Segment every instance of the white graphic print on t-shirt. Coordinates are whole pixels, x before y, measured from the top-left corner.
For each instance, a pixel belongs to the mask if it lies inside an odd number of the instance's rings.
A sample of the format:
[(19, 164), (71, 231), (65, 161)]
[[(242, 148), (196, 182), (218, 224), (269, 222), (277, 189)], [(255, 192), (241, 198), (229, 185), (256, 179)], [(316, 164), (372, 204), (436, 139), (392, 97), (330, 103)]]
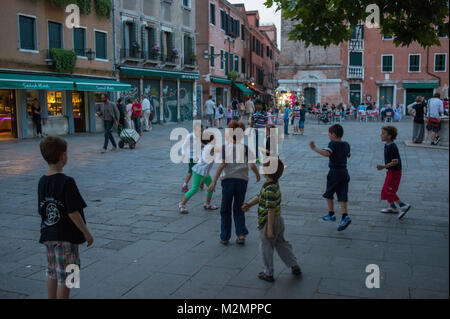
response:
[(51, 197), (46, 197), (42, 202), (41, 200), (40, 206), (41, 214), (46, 214), (42, 217), (44, 217), (44, 224), (47, 226), (52, 226), (56, 224), (60, 221), (61, 217), (61, 212), (65, 210), (64, 204), (61, 202)]

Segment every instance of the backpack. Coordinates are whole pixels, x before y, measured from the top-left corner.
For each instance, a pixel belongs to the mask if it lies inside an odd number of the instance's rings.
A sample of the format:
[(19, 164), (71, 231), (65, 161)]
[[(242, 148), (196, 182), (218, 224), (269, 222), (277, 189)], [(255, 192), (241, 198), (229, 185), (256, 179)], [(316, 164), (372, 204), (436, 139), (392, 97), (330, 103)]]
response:
[(223, 108), (224, 107), (219, 106), (218, 111), (219, 109), (219, 114), (223, 114), (224, 113)]

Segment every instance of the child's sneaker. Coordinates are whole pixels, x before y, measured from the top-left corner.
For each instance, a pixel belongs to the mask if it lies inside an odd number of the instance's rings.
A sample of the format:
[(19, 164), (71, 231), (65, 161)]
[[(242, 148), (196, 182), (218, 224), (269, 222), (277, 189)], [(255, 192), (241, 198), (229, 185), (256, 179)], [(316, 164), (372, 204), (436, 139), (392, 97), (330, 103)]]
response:
[(189, 191), (189, 189), (187, 185), (184, 185), (181, 190), (184, 194), (185, 193)]
[(291, 268), (292, 272), (292, 274), (296, 276), (300, 276), (302, 273), (301, 268), (297, 265)]
[(381, 213), (390, 214), (397, 214), (399, 211), (397, 207), (396, 206), (395, 208), (391, 206), (391, 205), (386, 208), (381, 210)]
[(258, 275), (258, 278), (262, 280), (264, 280), (268, 282), (274, 282), (274, 277), (266, 274), (264, 272), (260, 272)]
[(402, 207), (400, 207), (400, 213), (398, 217), (398, 219), (402, 219), (410, 209), (411, 207), (411, 205), (410, 204), (406, 204)]
[(336, 221), (336, 219), (335, 215), (332, 215), (328, 214), (324, 216), (321, 218), (325, 221)]
[(351, 220), (349, 216), (346, 216), (346, 217), (342, 219), (338, 226), (338, 231), (342, 231), (346, 229), (351, 222)]

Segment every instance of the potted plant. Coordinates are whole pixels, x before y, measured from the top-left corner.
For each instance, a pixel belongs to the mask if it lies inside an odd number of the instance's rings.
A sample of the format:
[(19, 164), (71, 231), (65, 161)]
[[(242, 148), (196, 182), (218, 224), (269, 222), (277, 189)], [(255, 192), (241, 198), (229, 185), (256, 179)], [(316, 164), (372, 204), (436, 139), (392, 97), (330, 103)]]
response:
[(153, 45), (151, 48), (151, 57), (155, 59), (157, 59), (159, 57), (161, 49), (158, 45)]
[(233, 81), (235, 81), (240, 75), (239, 73), (235, 72), (230, 72), (227, 74), (230, 80), (231, 79)]

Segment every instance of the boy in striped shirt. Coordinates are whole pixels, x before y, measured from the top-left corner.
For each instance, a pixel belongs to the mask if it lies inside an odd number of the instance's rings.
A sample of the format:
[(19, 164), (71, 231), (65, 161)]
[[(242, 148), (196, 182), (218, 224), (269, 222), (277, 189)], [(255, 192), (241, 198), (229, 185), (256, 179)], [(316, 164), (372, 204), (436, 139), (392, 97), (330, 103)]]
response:
[(255, 151), (256, 153), (256, 163), (259, 163), (258, 147), (259, 143), (259, 135), (263, 135), (260, 137), (263, 138), (265, 131), (265, 127), (268, 122), (268, 118), (265, 112), (263, 111), (262, 106), (262, 101), (260, 100), (256, 100), (255, 103), (256, 112), (253, 113), (251, 117), (251, 121), (250, 126), (255, 129), (256, 141)]
[(276, 172), (272, 173), (266, 172), (270, 164), (270, 161), (265, 162), (263, 166), (263, 175), (266, 179), (266, 183), (263, 186), (259, 194), (250, 201), (243, 204), (242, 209), (245, 213), (254, 205), (259, 204), (258, 211), (258, 225), (260, 241), (260, 250), (262, 254), (262, 258), (264, 267), (264, 271), (259, 273), (258, 278), (270, 282), (274, 281), (273, 272), (274, 274), (273, 259), (274, 249), (276, 249), (280, 257), (287, 266), (291, 268), (292, 274), (297, 276), (302, 274), (301, 270), (293, 253), (292, 246), (284, 237), (284, 221), (281, 215), (281, 194), (278, 179), (282, 176), (284, 169), (284, 165), (278, 157)]

